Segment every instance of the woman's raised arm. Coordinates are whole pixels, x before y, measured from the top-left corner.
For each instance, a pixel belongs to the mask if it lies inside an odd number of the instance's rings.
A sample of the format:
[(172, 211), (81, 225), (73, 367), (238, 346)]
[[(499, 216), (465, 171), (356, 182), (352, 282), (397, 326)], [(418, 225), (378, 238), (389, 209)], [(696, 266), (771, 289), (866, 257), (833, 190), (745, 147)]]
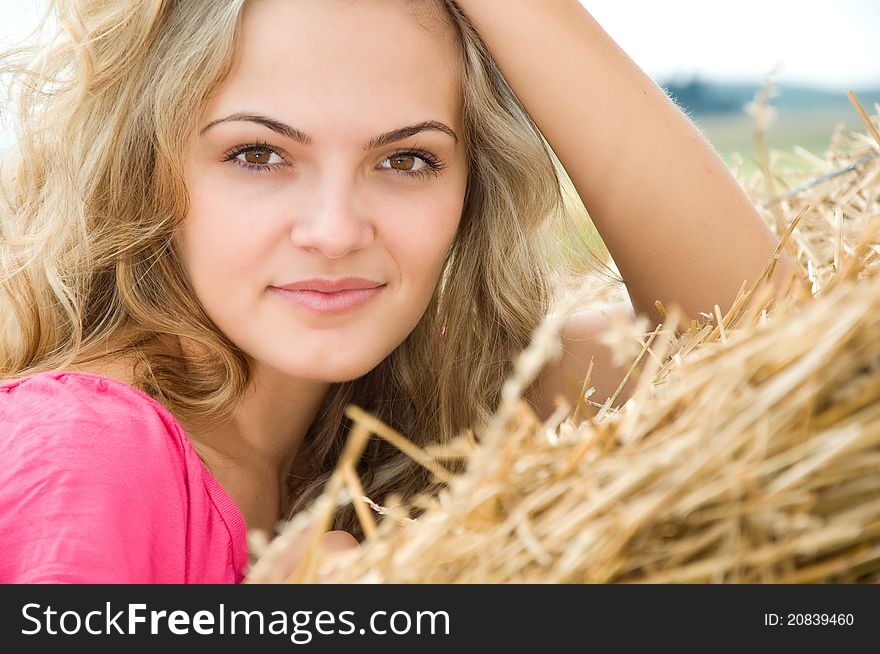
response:
[[(744, 280), (753, 284), (779, 244), (727, 167), (691, 121), (652, 79), (647, 76), (600, 26), (578, 0), (456, 0), (481, 35), (509, 83), (562, 162), (621, 273), (635, 310), (660, 323), (654, 300), (680, 305), (690, 319), (702, 311), (711, 313), (716, 302), (724, 313), (731, 305)], [(778, 291), (794, 271), (793, 261), (783, 252), (772, 278)]]

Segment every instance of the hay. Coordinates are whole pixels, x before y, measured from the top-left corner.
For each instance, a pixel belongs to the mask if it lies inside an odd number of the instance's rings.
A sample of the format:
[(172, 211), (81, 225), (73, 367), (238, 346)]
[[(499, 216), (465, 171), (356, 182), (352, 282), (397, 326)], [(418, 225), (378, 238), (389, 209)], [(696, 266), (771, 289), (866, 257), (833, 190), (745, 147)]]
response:
[[(321, 566), (317, 537), (293, 580), (396, 583), (735, 582), (880, 582), (880, 400), (880, 210), (880, 137), (872, 124), (863, 134), (836, 132), (824, 160), (812, 156), (812, 181), (774, 170), (773, 153), (765, 150), (757, 178), (740, 180), (800, 267), (805, 284), (793, 283), (785, 300), (772, 302), (766, 280), (774, 265), (770, 260), (763, 280), (742, 292), (725, 317), (717, 309), (702, 322), (682, 325), (677, 307), (665, 308), (666, 322), (651, 332), (625, 325), (608, 339), (638, 345), (632, 372), (636, 390), (622, 408), (605, 402), (595, 418), (582, 422), (565, 403), (543, 424), (519, 396), (546, 359), (558, 351), (558, 329), (571, 297), (551, 313), (517, 363), (517, 375), (507, 383), (495, 420), (478, 434), (468, 432), (452, 443), (423, 452), (356, 406), (346, 411), (357, 427), (325, 495), (292, 522), (328, 524), (338, 502), (356, 501), (368, 535), (362, 547)], [(351, 473), (369, 433), (388, 439), (448, 482), (439, 496), (418, 499), (424, 512), (416, 519), (392, 498), (384, 508), (365, 498)], [(250, 574), (253, 581), (268, 580), (274, 552), (283, 551), (295, 530), (289, 529), (273, 542)], [(466, 458), (468, 469), (455, 477), (440, 466), (444, 459)], [(756, 122), (763, 121), (760, 98), (756, 99)]]

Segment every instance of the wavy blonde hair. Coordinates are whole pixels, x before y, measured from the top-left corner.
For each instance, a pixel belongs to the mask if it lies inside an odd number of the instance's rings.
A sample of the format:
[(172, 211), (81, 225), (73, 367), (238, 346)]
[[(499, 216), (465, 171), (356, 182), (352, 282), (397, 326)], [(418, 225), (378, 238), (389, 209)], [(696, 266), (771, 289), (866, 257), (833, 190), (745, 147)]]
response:
[[(51, 4), (57, 25), (52, 39), (37, 46), (13, 49), (0, 57), (0, 75), (7, 75), (16, 142), (3, 157), (0, 214), (0, 378), (13, 378), (120, 355), (134, 360), (134, 385), (163, 403), (186, 426), (228, 419), (249, 382), (247, 357), (212, 324), (195, 295), (178, 258), (173, 237), (187, 213), (188, 199), (178, 152), (196, 130), (199, 111), (235, 64), (243, 2), (56, 0)], [(561, 193), (567, 177), (544, 139), (507, 84), (473, 26), (451, 0), (406, 0), (415, 13), (454, 33), (461, 72), (462, 114), (470, 175), (458, 232), (429, 305), (413, 332), (380, 364), (359, 379), (332, 384), (302, 444), (304, 473), (289, 479), (291, 514), (314, 501), (334, 467), (349, 430), (342, 409), (351, 402), (360, 405), (421, 446), (446, 441), (463, 430), (484, 424), (495, 408), (512, 363), (550, 307), (555, 285), (589, 270), (609, 271), (585, 246), (570, 258), (558, 244), (561, 231), (569, 242), (582, 242), (574, 212)], [(358, 468), (367, 495), (379, 501), (391, 491), (406, 499), (437, 488), (428, 473), (380, 439), (370, 441)], [(350, 504), (337, 513), (335, 527), (363, 536)], [(203, 355), (182, 356), (172, 344), (188, 338)], [(48, 11), (41, 26), (51, 26)]]

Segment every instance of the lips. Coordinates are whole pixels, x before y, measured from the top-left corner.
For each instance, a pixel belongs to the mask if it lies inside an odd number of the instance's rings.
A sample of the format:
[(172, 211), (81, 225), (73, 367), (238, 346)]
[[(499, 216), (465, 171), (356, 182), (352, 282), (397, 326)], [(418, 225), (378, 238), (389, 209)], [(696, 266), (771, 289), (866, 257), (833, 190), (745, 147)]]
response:
[(294, 283), (275, 287), (283, 290), (296, 291), (314, 291), (324, 293), (335, 293), (343, 291), (372, 289), (384, 285), (383, 283), (370, 279), (359, 277), (350, 277), (338, 279), (315, 278), (299, 281)]
[(279, 286), (269, 287), (272, 292), (315, 315), (326, 315), (347, 313), (370, 302), (385, 288), (386, 284), (372, 279), (361, 277), (348, 277), (339, 279), (323, 278), (313, 278)]

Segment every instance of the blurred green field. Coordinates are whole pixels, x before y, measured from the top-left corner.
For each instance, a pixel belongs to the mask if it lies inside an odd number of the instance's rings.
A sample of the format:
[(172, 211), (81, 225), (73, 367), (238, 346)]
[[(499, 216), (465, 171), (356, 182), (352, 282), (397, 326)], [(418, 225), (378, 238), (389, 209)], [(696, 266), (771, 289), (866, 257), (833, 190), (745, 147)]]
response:
[[(804, 110), (780, 109), (766, 131), (766, 143), (768, 148), (790, 153), (796, 145), (821, 158), (830, 145), (835, 126), (842, 122), (847, 130), (864, 131), (864, 125), (855, 110)], [(757, 155), (752, 117), (744, 112), (737, 114), (730, 114), (692, 119), (730, 167), (734, 164), (736, 152), (744, 159), (740, 172), (747, 176), (758, 169), (755, 159)], [(811, 164), (796, 157), (781, 154), (777, 165), (782, 168), (801, 169), (814, 168)]]

